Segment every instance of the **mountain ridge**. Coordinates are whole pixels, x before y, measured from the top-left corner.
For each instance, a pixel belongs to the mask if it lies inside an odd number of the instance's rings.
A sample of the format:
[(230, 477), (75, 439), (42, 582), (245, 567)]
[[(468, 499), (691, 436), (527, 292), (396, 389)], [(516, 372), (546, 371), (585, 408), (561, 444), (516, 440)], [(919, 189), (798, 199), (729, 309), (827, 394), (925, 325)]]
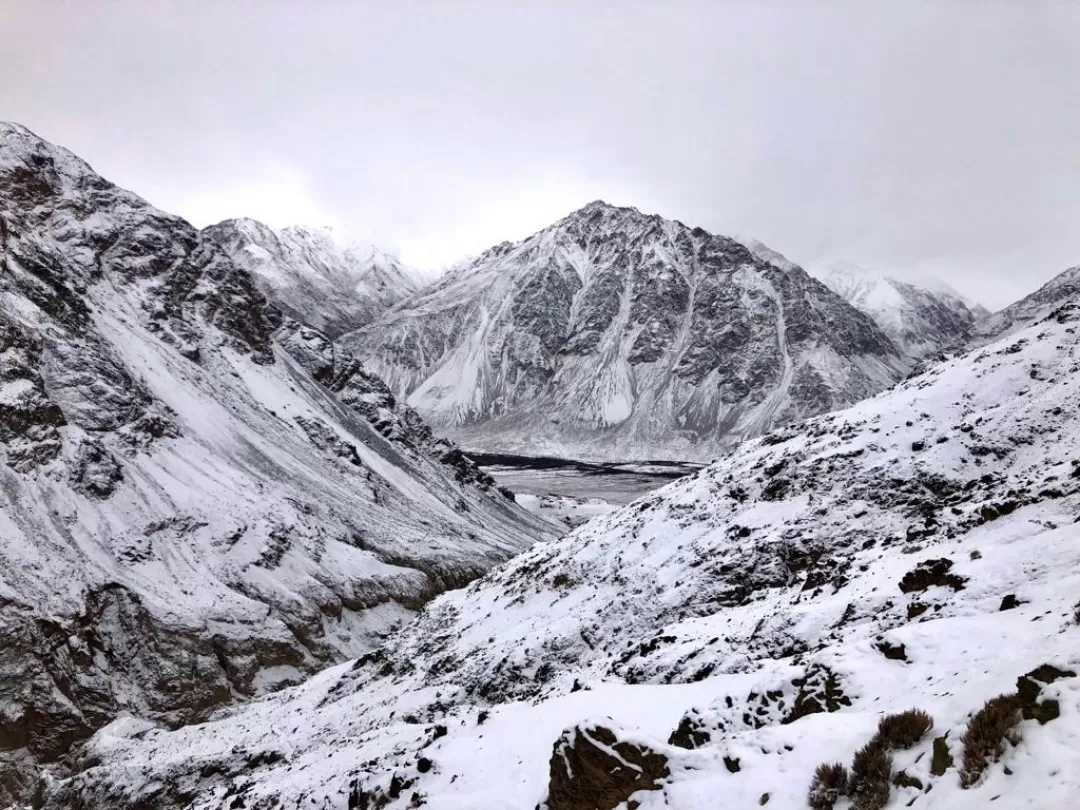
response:
[(727, 444), (763, 430), (766, 425), (853, 401), (899, 380), (910, 365), (872, 321), (801, 270), (788, 272), (763, 261), (738, 242), (631, 208), (595, 201), (520, 242), (497, 245), (385, 312), (374, 324), (342, 336), (338, 343), (357, 354), (437, 427), (466, 446), (492, 451), (554, 453), (579, 457), (711, 458)]
[(275, 230), (251, 218), (228, 219), (204, 228), (202, 234), (220, 247), (238, 264), (253, 274), (263, 292), (291, 316), (335, 338), (343, 332), (368, 323), (392, 305), (421, 287), (418, 276), (392, 255), (369, 243), (341, 244), (331, 230), (304, 226), (291, 226)]
[(986, 343), (1010, 334), (1045, 316), (1051, 311), (1080, 292), (1080, 265), (1067, 269), (1055, 276), (1035, 291), (998, 311), (983, 318), (976, 324), (975, 337), (977, 342)]

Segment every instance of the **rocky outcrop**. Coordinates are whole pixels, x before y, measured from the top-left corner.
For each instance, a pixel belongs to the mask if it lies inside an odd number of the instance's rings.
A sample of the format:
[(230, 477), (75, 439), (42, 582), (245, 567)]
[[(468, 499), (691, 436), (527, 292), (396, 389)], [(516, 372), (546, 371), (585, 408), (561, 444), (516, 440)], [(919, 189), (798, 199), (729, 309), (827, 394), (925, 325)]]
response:
[(380, 434), (397, 445), (425, 455), (452, 470), (458, 483), (474, 485), (483, 490), (496, 490), (511, 501), (514, 497), (510, 491), (498, 485), (495, 480), (465, 456), (459, 448), (447, 439), (437, 437), (415, 410), (394, 396), (387, 385), (347, 351), (337, 348), (322, 333), (291, 321), (281, 332), (280, 338), (283, 348), (319, 381), (335, 394), (337, 399), (363, 418)]
[(586, 724), (569, 729), (555, 743), (550, 762), (550, 774), (547, 800), (540, 806), (545, 810), (611, 810), (630, 799), (629, 807), (639, 806), (631, 797), (637, 792), (657, 789), (661, 781), (670, 775), (667, 757), (641, 744), (621, 740), (608, 725)]

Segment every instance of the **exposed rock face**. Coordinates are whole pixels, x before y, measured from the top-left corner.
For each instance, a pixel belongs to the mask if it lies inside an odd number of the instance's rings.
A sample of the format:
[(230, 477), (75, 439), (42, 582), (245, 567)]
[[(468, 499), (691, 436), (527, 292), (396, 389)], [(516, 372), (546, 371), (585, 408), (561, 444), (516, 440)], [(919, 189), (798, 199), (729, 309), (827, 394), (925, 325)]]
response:
[(325, 336), (289, 321), (258, 292), (250, 275), (190, 226), (101, 178), (77, 157), (16, 125), (0, 124), (0, 631), (0, 806), (29, 794), (38, 764), (69, 762), (79, 742), (124, 710), (172, 725), (199, 719), (218, 705), (300, 680), (305, 674), (369, 649), (385, 631), (449, 585), (460, 585), (547, 534), (546, 526), (517, 507), (448, 443), (442, 443), (352, 358), (339, 356)]
[(902, 377), (910, 364), (873, 322), (799, 268), (783, 269), (761, 259), (739, 242), (675, 222), (596, 202), (518, 244), (500, 244), (389, 311), (374, 323), (339, 339), (437, 428), (470, 446), (493, 451), (519, 451), (601, 458), (712, 458), (723, 446), (801, 417), (841, 407), (878, 392)]
[(979, 343), (985, 343), (1017, 331), (1045, 317), (1054, 310), (1080, 293), (1080, 265), (1066, 270), (1029, 295), (997, 312), (980, 319), (975, 326), (973, 338)]
[(283, 347), (317, 379), (336, 395), (338, 400), (363, 417), (383, 436), (398, 445), (426, 455), (453, 470), (457, 482), (475, 484), (483, 490), (496, 489), (505, 497), (513, 501), (513, 494), (501, 487), (462, 453), (458, 447), (448, 440), (438, 437), (413, 408), (396, 398), (384, 382), (365, 368), (362, 363), (345, 350), (336, 348), (328, 338), (315, 330), (292, 322), (284, 328), (280, 336)]
[(203, 229), (202, 235), (227, 253), (237, 265), (249, 271), (262, 291), (288, 314), (334, 338), (342, 333), (368, 324), (389, 307), (418, 289), (417, 277), (395, 258), (373, 246), (359, 243), (341, 246), (330, 231), (292, 226), (277, 231), (253, 219), (229, 219)]
[(550, 763), (549, 791), (544, 810), (612, 810), (637, 792), (657, 789), (659, 781), (670, 775), (666, 756), (643, 746), (620, 740), (611, 728), (598, 724), (568, 729), (555, 744)]

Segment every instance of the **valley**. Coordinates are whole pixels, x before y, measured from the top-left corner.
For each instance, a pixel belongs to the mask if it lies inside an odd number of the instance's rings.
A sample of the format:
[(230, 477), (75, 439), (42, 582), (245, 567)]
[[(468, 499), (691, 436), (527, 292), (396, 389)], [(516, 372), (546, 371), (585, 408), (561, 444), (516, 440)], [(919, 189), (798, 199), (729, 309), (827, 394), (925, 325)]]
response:
[(1080, 290), (1075, 266), (993, 314), (940, 283), (843, 267), (809, 272), (775, 250), (598, 200), (519, 241), (499, 243), (426, 283), (391, 253), (361, 242), (339, 244), (331, 231), (231, 219), (201, 229), (105, 179), (80, 157), (19, 125), (0, 122), (0, 806), (22, 810), (713, 810), (716, 806), (859, 810), (1069, 807), (1080, 786)]
[(518, 504), (540, 516), (574, 528), (594, 517), (612, 512), (646, 493), (700, 469), (700, 464), (669, 462), (586, 462), (563, 459), (529, 457), (468, 452), (469, 456), (477, 466), (514, 493)]

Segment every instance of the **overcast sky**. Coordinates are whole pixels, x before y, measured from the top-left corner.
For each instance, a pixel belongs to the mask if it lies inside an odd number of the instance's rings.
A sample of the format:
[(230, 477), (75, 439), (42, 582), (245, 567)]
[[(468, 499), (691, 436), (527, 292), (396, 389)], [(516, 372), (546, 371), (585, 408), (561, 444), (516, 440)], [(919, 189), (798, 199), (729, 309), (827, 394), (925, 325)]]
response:
[(18, 121), (77, 152), (105, 176), (201, 226), (230, 216), (251, 216), (273, 224), (334, 224), (399, 251), (408, 262), (432, 269), (506, 239), (521, 238), (597, 197), (735, 236), (756, 237), (805, 265), (841, 259), (889, 271), (933, 273), (990, 306), (1004, 305), (1080, 259), (1080, 2), (775, 2), (560, 2), (475, 0), (427, 2), (60, 0), (0, 0), (0, 118)]

